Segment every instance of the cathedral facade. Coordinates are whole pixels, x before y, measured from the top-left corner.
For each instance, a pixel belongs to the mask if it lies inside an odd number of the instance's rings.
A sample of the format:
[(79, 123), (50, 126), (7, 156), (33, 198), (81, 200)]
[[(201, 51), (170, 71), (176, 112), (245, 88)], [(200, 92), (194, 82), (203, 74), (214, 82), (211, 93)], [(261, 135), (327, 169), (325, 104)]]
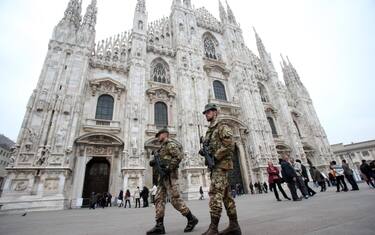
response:
[(170, 16), (149, 23), (145, 0), (137, 0), (132, 29), (95, 43), (95, 30), (97, 10), (96, 0), (92, 0), (82, 17), (81, 0), (70, 0), (63, 18), (54, 29), (43, 68), (36, 88), (31, 95), (16, 145), (12, 153), (14, 163), (6, 169), (8, 173), (0, 203), (3, 211), (28, 208), (34, 210), (76, 208), (86, 205), (91, 192), (110, 192), (114, 197), (122, 190), (130, 189), (132, 193), (138, 186), (152, 187), (157, 179), (148, 164), (154, 150), (159, 147), (154, 135), (161, 127), (168, 127), (172, 140), (183, 146), (184, 158), (179, 168), (181, 193), (187, 199), (198, 199), (200, 185), (207, 191), (210, 179), (202, 157), (198, 155), (201, 137), (209, 126), (202, 113), (205, 103), (216, 103), (220, 109), (220, 118), (232, 128), (236, 145), (234, 160), (235, 168), (229, 177), (232, 185), (240, 184), (248, 192), (250, 183), (267, 181), (266, 167), (268, 160), (278, 164), (279, 154), (289, 152), (292, 157), (301, 159), (305, 164), (325, 169), (333, 156), (325, 133), (319, 121), (309, 94), (291, 63), (283, 58), (282, 67), (284, 83), (280, 81), (272, 60), (259, 35), (255, 32), (259, 56), (255, 55), (245, 44), (241, 29), (229, 5), (224, 7), (219, 1), (220, 21), (204, 8), (194, 9), (190, 0), (173, 0)]

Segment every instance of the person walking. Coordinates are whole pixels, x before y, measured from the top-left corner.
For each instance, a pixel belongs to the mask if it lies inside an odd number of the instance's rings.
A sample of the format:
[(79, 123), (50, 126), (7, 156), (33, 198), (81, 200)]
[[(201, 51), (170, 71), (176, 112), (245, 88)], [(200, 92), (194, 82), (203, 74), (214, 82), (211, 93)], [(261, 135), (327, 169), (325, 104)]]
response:
[[(192, 213), (190, 209), (186, 205), (183, 199), (181, 198), (178, 187), (178, 171), (179, 165), (183, 157), (183, 154), (180, 146), (170, 140), (169, 139), (169, 130), (163, 127), (155, 136), (162, 145), (154, 155), (154, 159), (150, 161), (150, 167), (156, 167), (158, 163), (160, 168), (158, 179), (158, 188), (155, 199), (155, 213), (156, 223), (155, 227), (150, 230), (145, 234), (149, 235), (160, 234), (165, 234), (164, 220), (165, 210), (166, 195), (171, 194), (171, 202), (174, 208), (187, 218), (187, 224), (183, 232), (191, 232), (199, 222), (197, 218)], [(160, 161), (155, 160), (157, 153)]]
[(117, 199), (118, 201), (119, 206), (118, 204), (119, 208), (120, 207), (124, 206), (123, 199), (124, 201), (124, 195), (123, 190), (120, 190), (120, 192)]
[(251, 194), (254, 194), (254, 186), (252, 182), (250, 182), (249, 186)]
[(96, 208), (97, 200), (97, 195), (94, 193), (96, 192), (92, 192), (90, 198), (90, 209), (94, 209)]
[(134, 196), (135, 204), (135, 208), (137, 208), (137, 204), (139, 209), (140, 207), (140, 190), (138, 186), (133, 195)]
[(297, 174), (295, 170), (289, 161), (289, 157), (288, 153), (284, 153), (282, 159), (280, 159), (280, 163), (282, 171), (281, 171), (283, 179), (286, 182), (289, 189), (291, 193), (293, 201), (301, 201), (301, 198), (298, 197), (296, 189)]
[(342, 160), (342, 167), (344, 171), (344, 175), (346, 179), (347, 179), (350, 184), (352, 188), (351, 190), (354, 191), (358, 191), (359, 189), (359, 188), (355, 179), (354, 178), (353, 170), (350, 168), (346, 161), (347, 160)]
[(204, 198), (204, 192), (202, 187), (201, 185), (199, 190), (200, 194), (201, 195), (199, 200), (203, 200)]
[(307, 189), (304, 182), (302, 174), (302, 167), (300, 163), (294, 160), (294, 158), (291, 158), (290, 160), (292, 165), (294, 168), (297, 175), (296, 179), (296, 184), (298, 188), (302, 194), (305, 199), (307, 199), (309, 198)]
[(316, 181), (321, 188), (320, 192), (324, 192), (326, 191), (326, 187), (325, 178), (322, 174), (317, 168), (313, 166), (312, 169), (312, 177), (315, 183)]
[(331, 168), (336, 179), (336, 182), (337, 192), (340, 192), (340, 186), (342, 187), (342, 191), (343, 191), (347, 192), (348, 190), (347, 186), (345, 182), (344, 173), (344, 168), (343, 170), (342, 166), (337, 165), (336, 161), (332, 161), (331, 164)]
[[(238, 221), (236, 205), (231, 195), (231, 188), (229, 182), (229, 171), (233, 170), (233, 162), (232, 158), (235, 151), (235, 145), (233, 139), (233, 134), (231, 128), (223, 122), (218, 120), (218, 109), (216, 104), (207, 104), (204, 109), (203, 113), (210, 124), (204, 138), (204, 143), (208, 143), (210, 155), (214, 158), (215, 165), (211, 171), (211, 181), (209, 193), (210, 200), (209, 201), (209, 209), (211, 218), (211, 222), (208, 229), (203, 235), (215, 235), (219, 234), (218, 227), (223, 207), (224, 204), (229, 220), (229, 226), (224, 230), (219, 233), (222, 235), (242, 235)], [(201, 156), (205, 156), (202, 149), (198, 152)]]
[(141, 194), (140, 194), (142, 198), (143, 202), (143, 208), (148, 207), (149, 205), (148, 201), (149, 197), (149, 189), (145, 186), (144, 185), (142, 192), (141, 190)]
[(363, 175), (365, 175), (367, 179), (367, 181), (374, 189), (375, 187), (374, 183), (375, 177), (375, 175), (370, 166), (366, 161), (367, 160), (362, 160), (362, 165), (361, 163), (360, 169)]
[(268, 191), (268, 186), (266, 182), (265, 183), (264, 181), (263, 186), (264, 191), (267, 195)]
[(308, 195), (310, 196), (314, 196), (316, 193), (309, 185), (310, 179), (309, 181), (309, 176), (307, 170), (307, 168), (302, 164), (301, 160), (298, 159), (295, 161), (301, 164), (302, 174), (303, 179), (305, 187), (307, 190)]
[(127, 204), (129, 204), (129, 208), (131, 208), (131, 194), (129, 189), (128, 188), (125, 194), (125, 203), (124, 208), (127, 208)]
[(291, 200), (287, 195), (283, 189), (281, 185), (281, 181), (279, 169), (273, 165), (273, 164), (270, 160), (268, 163), (267, 172), (269, 176), (268, 179), (270, 187), (270, 190), (274, 192), (275, 198), (276, 196), (277, 201), (281, 201), (276, 186), (279, 189), (285, 199), (290, 200)]

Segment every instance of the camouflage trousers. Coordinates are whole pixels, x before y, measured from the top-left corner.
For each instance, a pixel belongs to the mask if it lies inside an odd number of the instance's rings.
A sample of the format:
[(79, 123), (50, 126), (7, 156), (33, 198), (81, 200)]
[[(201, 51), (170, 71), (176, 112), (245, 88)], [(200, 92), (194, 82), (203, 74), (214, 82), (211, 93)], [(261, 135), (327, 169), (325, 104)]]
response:
[(184, 201), (180, 196), (179, 189), (177, 181), (178, 179), (174, 177), (164, 179), (160, 182), (156, 193), (155, 200), (156, 220), (160, 219), (160, 218), (164, 217), (165, 211), (166, 197), (169, 195), (171, 198), (171, 203), (176, 210), (180, 212), (183, 216), (186, 216), (190, 211), (188, 207), (186, 205)]
[(237, 216), (236, 206), (234, 201), (231, 195), (229, 181), (228, 176), (228, 172), (220, 169), (214, 169), (212, 173), (211, 179), (211, 183), (209, 192), (210, 202), (209, 200), (210, 215), (221, 218), (222, 206), (223, 202), (228, 216), (230, 218)]

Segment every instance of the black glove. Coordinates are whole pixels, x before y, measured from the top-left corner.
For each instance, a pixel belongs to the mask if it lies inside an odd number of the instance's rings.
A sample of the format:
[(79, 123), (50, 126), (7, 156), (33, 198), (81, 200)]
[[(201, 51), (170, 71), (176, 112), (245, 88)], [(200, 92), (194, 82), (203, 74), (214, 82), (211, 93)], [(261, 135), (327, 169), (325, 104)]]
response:
[(150, 166), (153, 167), (154, 167), (156, 163), (155, 164), (155, 160), (151, 160), (149, 163)]

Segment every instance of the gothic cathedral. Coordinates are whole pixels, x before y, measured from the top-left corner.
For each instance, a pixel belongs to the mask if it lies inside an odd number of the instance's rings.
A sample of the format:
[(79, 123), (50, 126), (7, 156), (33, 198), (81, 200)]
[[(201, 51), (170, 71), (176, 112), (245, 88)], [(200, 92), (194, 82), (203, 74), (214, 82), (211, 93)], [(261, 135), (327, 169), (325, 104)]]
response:
[(190, 200), (199, 198), (199, 186), (207, 190), (210, 178), (202, 157), (197, 154), (200, 148), (199, 138), (209, 126), (201, 112), (207, 102), (216, 103), (220, 109), (220, 118), (232, 128), (236, 145), (234, 160), (235, 169), (230, 176), (231, 185), (239, 184), (248, 192), (250, 183), (267, 181), (266, 167), (269, 160), (277, 164), (281, 152), (289, 152), (292, 157), (301, 159), (306, 165), (325, 169), (333, 156), (325, 132), (320, 123), (309, 95), (294, 67), (289, 61), (283, 59), (282, 66), (284, 83), (280, 81), (271, 58), (258, 34), (255, 34), (259, 56), (255, 55), (245, 44), (242, 31), (229, 5), (224, 7), (219, 0), (220, 21), (204, 8), (193, 9), (190, 0), (173, 0), (170, 16), (149, 23), (145, 0), (137, 0), (132, 30), (95, 42), (97, 9), (95, 0), (90, 3), (82, 18), (82, 0), (70, 0), (63, 18), (54, 29), (43, 68), (36, 88), (31, 95), (13, 155), (14, 164), (8, 168), (8, 174), (0, 204), (3, 210), (15, 210), (19, 209), (46, 210), (83, 207), (87, 205), (91, 192), (110, 192), (114, 197), (122, 190), (145, 186), (151, 187), (157, 179), (148, 163), (158, 145), (154, 135), (160, 127), (168, 127), (172, 139), (183, 146), (184, 158), (180, 168), (180, 189), (183, 196)]

